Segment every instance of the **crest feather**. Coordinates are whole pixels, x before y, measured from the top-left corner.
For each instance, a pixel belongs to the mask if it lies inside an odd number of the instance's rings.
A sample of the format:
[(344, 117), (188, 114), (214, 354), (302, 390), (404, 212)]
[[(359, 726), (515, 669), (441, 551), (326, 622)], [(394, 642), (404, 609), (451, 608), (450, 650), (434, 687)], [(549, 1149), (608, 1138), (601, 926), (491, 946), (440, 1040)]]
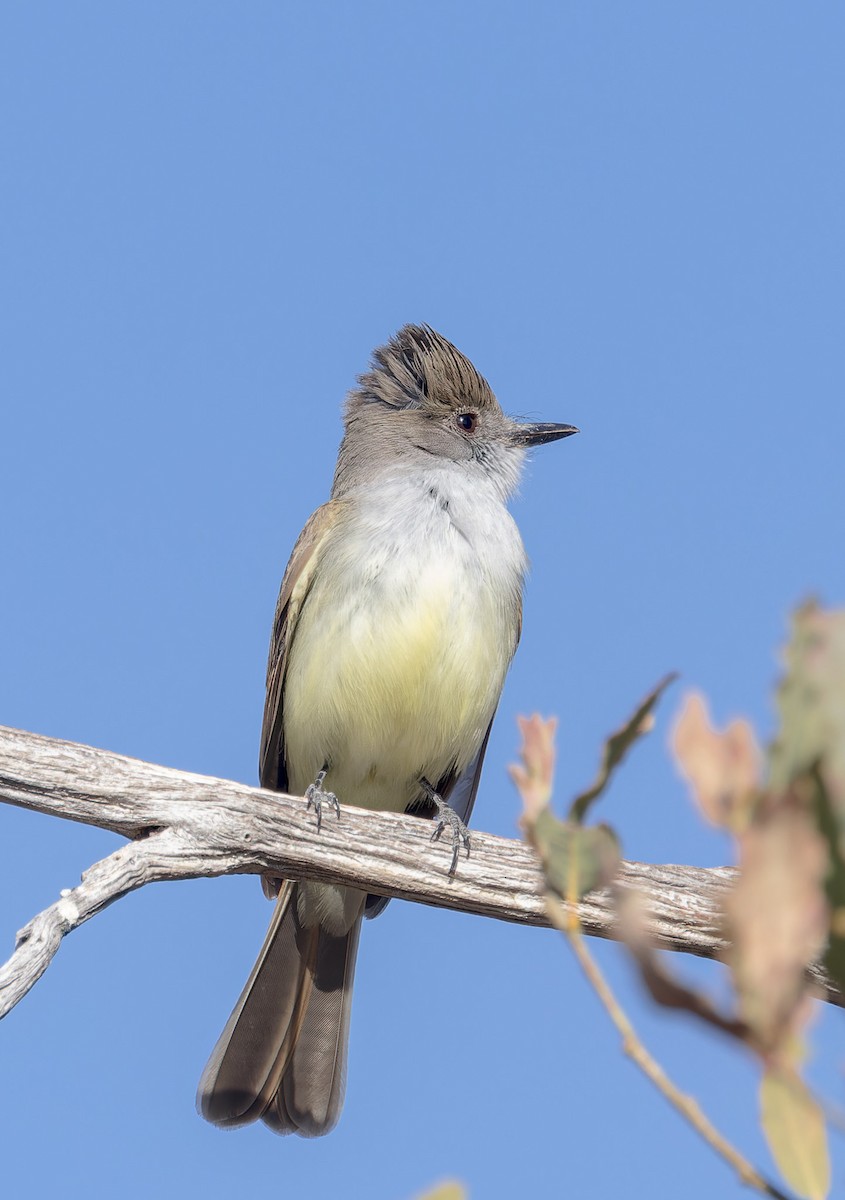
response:
[(479, 409), (499, 407), (491, 388), (469, 360), (443, 336), (428, 326), (406, 325), (397, 332), (386, 345), (373, 351), (371, 370), (359, 377), (359, 386), (350, 395), (350, 401), (383, 403), (399, 408), (421, 408), (433, 413), (464, 407)]

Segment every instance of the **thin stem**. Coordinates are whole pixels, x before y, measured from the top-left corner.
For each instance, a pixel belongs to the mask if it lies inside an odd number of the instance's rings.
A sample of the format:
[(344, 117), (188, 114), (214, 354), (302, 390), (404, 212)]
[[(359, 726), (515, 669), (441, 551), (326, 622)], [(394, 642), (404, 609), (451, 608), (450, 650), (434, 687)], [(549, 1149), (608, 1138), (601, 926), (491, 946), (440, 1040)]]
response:
[(705, 1115), (696, 1101), (678, 1088), (644, 1046), (588, 949), (583, 936), (575, 907), (562, 905), (556, 897), (547, 894), (546, 907), (550, 922), (566, 936), (587, 979), (592, 986), (621, 1036), (624, 1051), (665, 1097), (705, 1140), (737, 1173), (743, 1183), (776, 1200), (793, 1200), (789, 1196), (763, 1177), (719, 1132)]

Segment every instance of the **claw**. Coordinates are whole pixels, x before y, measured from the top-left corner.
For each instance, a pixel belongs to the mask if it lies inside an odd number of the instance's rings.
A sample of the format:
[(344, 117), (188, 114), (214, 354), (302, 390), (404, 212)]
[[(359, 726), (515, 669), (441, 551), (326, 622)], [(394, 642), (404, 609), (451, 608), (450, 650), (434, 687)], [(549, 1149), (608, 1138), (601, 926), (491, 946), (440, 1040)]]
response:
[(456, 871), (461, 845), (465, 847), (467, 859), (470, 855), (471, 841), (468, 828), (458, 815), (437, 793), (427, 782), (422, 782), (428, 798), (437, 810), (438, 820), (430, 839), (432, 842), (439, 841), (444, 831), (448, 828), (451, 838), (452, 846), (452, 857), (448, 875), (453, 876)]
[(314, 809), (316, 815), (318, 833), (321, 828), (323, 807), (325, 806), (334, 811), (339, 820), (340, 814), (340, 806), (337, 796), (332, 792), (324, 791), (323, 784), (328, 770), (322, 769), (318, 774), (314, 782), (306, 790), (305, 795), (307, 803), (307, 810)]

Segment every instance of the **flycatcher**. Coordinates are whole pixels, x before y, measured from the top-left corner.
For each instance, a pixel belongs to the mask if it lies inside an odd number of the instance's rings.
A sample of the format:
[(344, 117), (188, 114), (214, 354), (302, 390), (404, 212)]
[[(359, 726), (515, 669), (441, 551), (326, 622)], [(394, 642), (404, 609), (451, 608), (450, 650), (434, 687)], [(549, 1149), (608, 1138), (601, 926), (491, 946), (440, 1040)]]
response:
[[(527, 448), (578, 432), (572, 425), (520, 423), (505, 415), (486, 381), (454, 346), (430, 328), (408, 325), (380, 349), (346, 402), (345, 425), (330, 500), (311, 516), (295, 546), (283, 578), (271, 637), (260, 758), (260, 785), (306, 797), (317, 814), (342, 802), (374, 810), (418, 813), (436, 820), (433, 838), (449, 832), (454, 871), (461, 846), (470, 852), (467, 829), (492, 721), (520, 632), (526, 553), (506, 503), (516, 486)], [(203, 1117), (227, 1128), (262, 1119), (273, 1131), (319, 1137), (333, 1128), (341, 1113), (355, 960), (362, 918), (380, 913), (387, 901), (350, 888), (265, 878), (265, 891), (276, 898), (274, 914), (260, 955), (199, 1082), (198, 1106)]]

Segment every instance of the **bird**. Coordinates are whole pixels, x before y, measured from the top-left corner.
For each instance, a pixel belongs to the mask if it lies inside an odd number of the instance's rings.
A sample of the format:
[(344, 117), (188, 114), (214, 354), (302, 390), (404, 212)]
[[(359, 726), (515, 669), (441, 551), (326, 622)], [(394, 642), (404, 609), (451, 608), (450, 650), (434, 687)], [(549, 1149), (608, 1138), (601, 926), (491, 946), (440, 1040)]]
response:
[[(488, 382), (456, 347), (429, 326), (408, 324), (373, 352), (370, 367), (346, 398), (343, 434), (329, 500), (311, 515), (294, 547), (281, 584), (270, 641), (259, 765), (260, 786), (305, 797), (318, 822), (345, 804), (381, 811), (416, 813), (435, 822), (432, 837), (451, 841), (450, 872), (456, 871), (460, 850), (471, 851), (468, 829), (494, 714), (521, 631), (526, 554), (507, 502), (516, 488), (527, 449), (579, 432), (573, 425), (519, 421), (505, 415)], [(201, 1077), (196, 1101), (200, 1115), (219, 1127), (237, 1127), (260, 1119), (276, 1133), (318, 1137), (335, 1127), (343, 1107), (353, 979), (362, 919), (382, 912), (388, 900), (353, 888), (264, 878), (264, 888), (276, 906), (258, 959)]]

